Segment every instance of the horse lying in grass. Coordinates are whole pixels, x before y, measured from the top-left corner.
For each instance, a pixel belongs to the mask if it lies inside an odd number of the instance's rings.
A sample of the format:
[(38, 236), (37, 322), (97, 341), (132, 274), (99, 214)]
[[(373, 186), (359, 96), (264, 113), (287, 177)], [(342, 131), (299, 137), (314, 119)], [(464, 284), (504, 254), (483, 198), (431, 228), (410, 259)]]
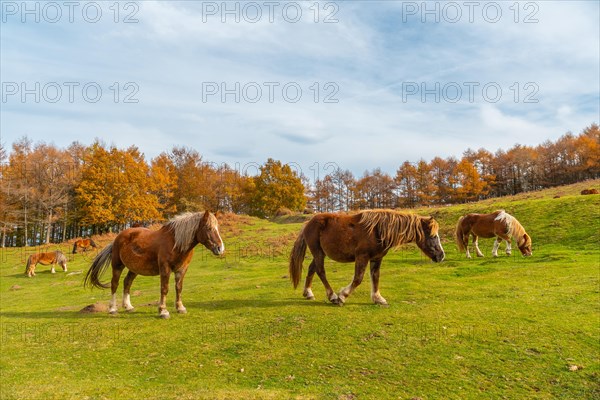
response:
[[(382, 260), (389, 250), (404, 243), (416, 242), (417, 246), (434, 262), (441, 262), (445, 256), (438, 234), (438, 223), (432, 218), (390, 210), (367, 210), (352, 215), (325, 213), (316, 215), (305, 224), (296, 240), (290, 256), (289, 272), (294, 288), (298, 286), (301, 277), (303, 260), (304, 260), (307, 246), (313, 257), (308, 269), (303, 294), (306, 299), (313, 300), (314, 296), (311, 287), (314, 274), (318, 275), (326, 289), (327, 297), (332, 303), (342, 305), (346, 299), (361, 283), (368, 263), (370, 263), (371, 289), (371, 299), (376, 304), (387, 305), (386, 299), (382, 297), (379, 291), (379, 277)], [(327, 280), (324, 265), (325, 255), (338, 262), (355, 262), (355, 269), (353, 281), (336, 295)]]
[(45, 265), (51, 265), (51, 273), (55, 273), (55, 266), (56, 264), (60, 265), (65, 273), (67, 270), (67, 260), (64, 254), (60, 251), (56, 251), (52, 252), (46, 252), (29, 255), (31, 256), (27, 259), (25, 274), (29, 277), (35, 276), (35, 268), (38, 263)]
[(498, 257), (497, 251), (503, 239), (506, 243), (506, 254), (510, 256), (512, 251), (511, 244), (511, 238), (515, 240), (519, 249), (524, 256), (532, 256), (532, 243), (531, 238), (516, 218), (502, 210), (498, 210), (490, 214), (469, 214), (461, 217), (458, 222), (456, 229), (456, 239), (460, 251), (466, 251), (467, 258), (471, 258), (468, 247), (469, 235), (473, 237), (474, 246), (478, 257), (484, 257), (478, 246), (478, 237), (489, 238), (496, 237), (492, 252), (493, 257)]
[(225, 248), (219, 233), (218, 222), (214, 215), (207, 211), (203, 213), (186, 213), (174, 218), (162, 226), (157, 232), (141, 227), (127, 229), (118, 234), (113, 242), (103, 249), (96, 257), (86, 275), (83, 284), (100, 288), (109, 288), (108, 284), (101, 283), (99, 277), (110, 263), (112, 267), (112, 279), (110, 284), (112, 296), (109, 308), (111, 314), (117, 313), (116, 294), (121, 274), (125, 266), (129, 271), (124, 279), (123, 306), (128, 312), (133, 310), (130, 300), (130, 289), (133, 281), (137, 275), (152, 276), (160, 275), (161, 281), (161, 295), (158, 309), (160, 318), (169, 318), (169, 313), (166, 308), (166, 298), (169, 286), (169, 280), (171, 272), (175, 273), (176, 287), (176, 308), (179, 313), (185, 313), (186, 309), (183, 305), (181, 298), (184, 277), (193, 255), (193, 249), (199, 242), (216, 255), (223, 255)]
[(86, 252), (91, 248), (97, 249), (98, 247), (94, 241), (90, 238), (91, 239), (79, 239), (75, 241), (73, 247), (72, 254), (76, 254), (78, 249), (84, 251), (82, 252)]

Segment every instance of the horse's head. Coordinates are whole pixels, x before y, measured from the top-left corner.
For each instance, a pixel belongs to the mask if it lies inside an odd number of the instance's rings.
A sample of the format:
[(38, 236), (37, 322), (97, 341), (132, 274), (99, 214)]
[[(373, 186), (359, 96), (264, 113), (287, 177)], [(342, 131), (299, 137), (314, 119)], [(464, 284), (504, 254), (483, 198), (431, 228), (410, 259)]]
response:
[(90, 246), (94, 248), (98, 248), (98, 247), (94, 241), (90, 238), (89, 240)]
[(201, 220), (199, 228), (196, 233), (196, 238), (198, 242), (202, 244), (216, 255), (221, 255), (225, 252), (225, 247), (219, 233), (218, 222), (215, 216), (206, 210)]
[(517, 245), (522, 254), (522, 255), (527, 257), (532, 255), (532, 244), (531, 237), (526, 233), (524, 233), (521, 238), (519, 238)]
[(416, 243), (421, 250), (431, 259), (435, 262), (440, 262), (446, 257), (440, 241), (438, 233), (439, 227), (434, 218), (430, 217), (425, 217), (420, 220), (423, 233), (422, 237), (417, 239)]

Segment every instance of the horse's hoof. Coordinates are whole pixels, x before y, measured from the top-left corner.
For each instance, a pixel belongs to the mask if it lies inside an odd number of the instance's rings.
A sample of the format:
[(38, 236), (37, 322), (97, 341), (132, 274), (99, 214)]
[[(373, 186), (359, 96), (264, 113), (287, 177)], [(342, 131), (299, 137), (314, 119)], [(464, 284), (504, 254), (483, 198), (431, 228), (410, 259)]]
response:
[(315, 297), (313, 296), (309, 296), (304, 298), (307, 300), (315, 300)]
[(185, 314), (187, 313), (187, 309), (184, 307), (185, 308), (177, 309), (177, 312), (180, 314)]
[(390, 305), (386, 302), (376, 302), (378, 303), (374, 303), (377, 305), (384, 308), (388, 308), (389, 306)]
[(162, 319), (169, 319), (170, 317), (170, 315), (168, 311), (164, 311), (166, 312), (161, 312), (159, 316)]
[(136, 309), (133, 307), (129, 308), (126, 308), (126, 312), (129, 312), (130, 313), (134, 311)]
[(114, 315), (115, 315), (119, 312), (116, 310), (109, 310), (109, 314)]
[(337, 297), (330, 300), (332, 304), (338, 305), (339, 306), (343, 306), (345, 301), (338, 297)]

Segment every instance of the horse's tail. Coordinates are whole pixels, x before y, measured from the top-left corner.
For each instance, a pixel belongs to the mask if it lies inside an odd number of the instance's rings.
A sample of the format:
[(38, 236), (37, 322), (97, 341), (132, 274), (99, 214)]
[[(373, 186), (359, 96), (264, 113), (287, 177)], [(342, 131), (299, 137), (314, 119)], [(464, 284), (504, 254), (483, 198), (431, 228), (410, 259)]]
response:
[(28, 275), (31, 268), (32, 260), (33, 255), (30, 255), (27, 260), (25, 272), (26, 275)]
[(465, 216), (461, 216), (458, 221), (456, 229), (456, 240), (458, 247), (461, 252), (465, 251), (466, 247), (464, 242), (463, 235), (462, 223)]
[(304, 231), (303, 227), (294, 244), (289, 260), (289, 274), (294, 288), (297, 288), (302, 274), (303, 262), (305, 257), (307, 245), (305, 240)]
[(97, 255), (93, 261), (91, 266), (86, 275), (84, 281), (84, 286), (87, 286), (101, 288), (107, 288), (111, 285), (107, 284), (101, 283), (98, 277), (105, 271), (112, 260), (112, 251), (114, 242), (108, 245)]
[(77, 245), (77, 241), (76, 240), (73, 246), (72, 254), (76, 254)]

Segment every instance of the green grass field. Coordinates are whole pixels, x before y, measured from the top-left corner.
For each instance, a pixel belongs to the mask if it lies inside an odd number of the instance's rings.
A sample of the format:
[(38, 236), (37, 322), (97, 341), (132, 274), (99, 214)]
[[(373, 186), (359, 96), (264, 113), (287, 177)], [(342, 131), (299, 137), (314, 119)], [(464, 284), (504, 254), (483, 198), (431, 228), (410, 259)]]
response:
[[(2, 249), (0, 275), (1, 376), (0, 395), (2, 399), (379, 399), (600, 399), (600, 285), (600, 195), (578, 196), (579, 186), (574, 186), (466, 205), (418, 210), (422, 214), (434, 214), (440, 223), (447, 260), (437, 265), (422, 256), (414, 244), (389, 254), (383, 261), (380, 291), (392, 306), (385, 308), (371, 304), (368, 277), (342, 308), (325, 302), (324, 289), (317, 277), (313, 286), (317, 301), (304, 301), (299, 290), (293, 290), (287, 276), (287, 254), (302, 223), (276, 223), (247, 217), (231, 218), (221, 227), (228, 253), (221, 259), (198, 247), (186, 277), (183, 298), (189, 314), (179, 316), (174, 309), (174, 283), (169, 294), (170, 320), (158, 320), (156, 302), (160, 293), (158, 277), (138, 277), (133, 286), (134, 313), (80, 313), (81, 308), (97, 302), (108, 303), (109, 291), (83, 289), (82, 280), (94, 254), (70, 256), (69, 271), (82, 274), (49, 273), (49, 267), (38, 266), (35, 279), (24, 276), (26, 255), (39, 249)], [(492, 239), (479, 241), (486, 258), (468, 260), (457, 251), (452, 234), (458, 217), (467, 212), (490, 212), (501, 207), (518, 218), (533, 238), (534, 257), (522, 258), (515, 249), (512, 256), (491, 257)], [(326, 261), (328, 278), (336, 291), (350, 282), (354, 266)], [(68, 253), (69, 245), (51, 245)], [(598, 188), (598, 181), (586, 184)]]

